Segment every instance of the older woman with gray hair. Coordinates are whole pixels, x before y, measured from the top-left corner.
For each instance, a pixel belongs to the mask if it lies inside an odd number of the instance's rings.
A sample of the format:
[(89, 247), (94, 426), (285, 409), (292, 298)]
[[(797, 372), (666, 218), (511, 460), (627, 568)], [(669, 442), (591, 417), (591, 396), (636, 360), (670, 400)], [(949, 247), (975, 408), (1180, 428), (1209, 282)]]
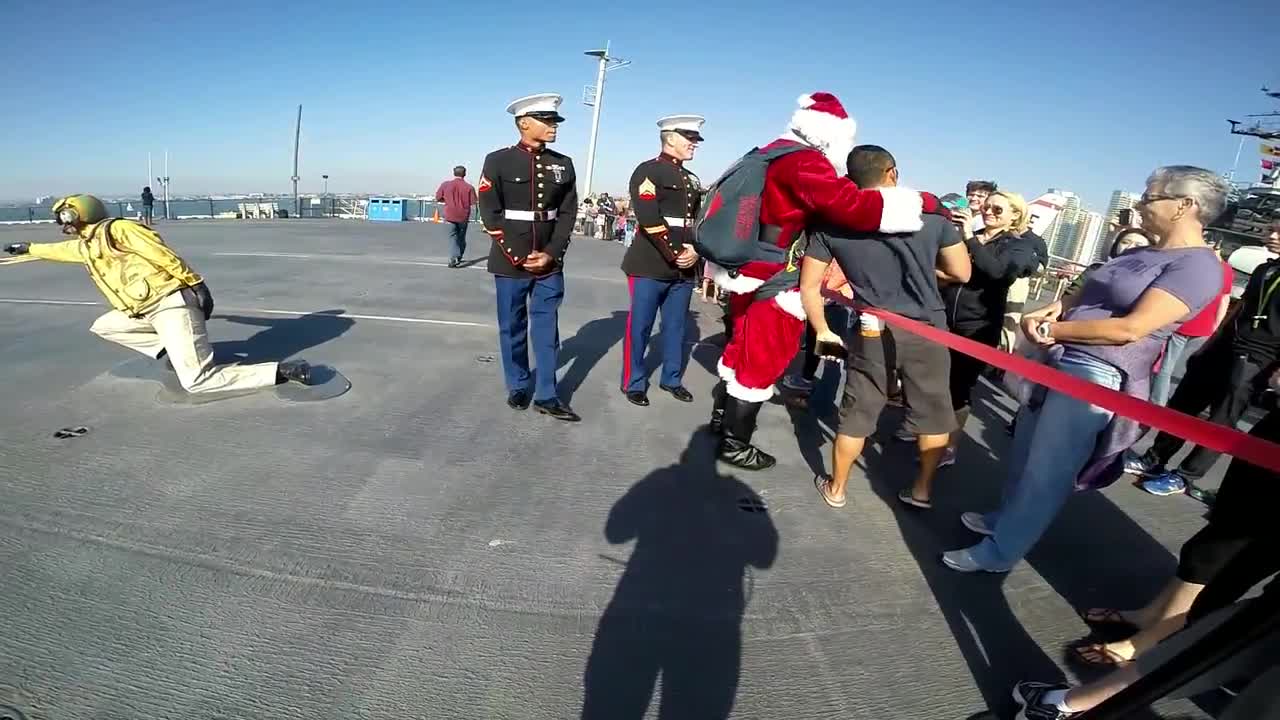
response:
[[(1153, 171), (1139, 204), (1144, 226), (1159, 240), (1150, 247), (1129, 250), (1092, 273), (1080, 293), (1024, 316), (1021, 327), (1029, 340), (1047, 349), (1048, 362), (1062, 372), (1146, 400), (1153, 368), (1168, 337), (1180, 323), (1195, 315), (1215, 298), (1221, 283), (1220, 260), (1203, 240), (1203, 228), (1223, 210), (1229, 186), (1224, 179), (1208, 170), (1187, 166), (1170, 166)], [(1062, 393), (1040, 387), (1020, 411), (1000, 510), (985, 514), (971, 512), (961, 515), (966, 528), (987, 538), (972, 547), (943, 553), (943, 563), (960, 572), (1007, 572), (1031, 550), (1074, 491), (1103, 488), (1122, 476), (1124, 452), (1142, 435), (1138, 423)]]

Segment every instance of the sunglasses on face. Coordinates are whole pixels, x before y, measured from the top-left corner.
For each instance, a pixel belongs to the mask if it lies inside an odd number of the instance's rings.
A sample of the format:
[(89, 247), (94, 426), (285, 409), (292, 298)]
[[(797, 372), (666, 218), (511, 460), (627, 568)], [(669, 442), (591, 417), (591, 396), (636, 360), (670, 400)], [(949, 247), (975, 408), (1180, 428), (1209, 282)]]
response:
[(1143, 194), (1136, 204), (1147, 205), (1162, 200), (1177, 200), (1182, 199), (1178, 196), (1155, 194), (1153, 195)]
[(1005, 213), (1005, 208), (997, 205), (988, 205), (984, 207), (984, 211), (990, 214), (995, 217), (1000, 217)]

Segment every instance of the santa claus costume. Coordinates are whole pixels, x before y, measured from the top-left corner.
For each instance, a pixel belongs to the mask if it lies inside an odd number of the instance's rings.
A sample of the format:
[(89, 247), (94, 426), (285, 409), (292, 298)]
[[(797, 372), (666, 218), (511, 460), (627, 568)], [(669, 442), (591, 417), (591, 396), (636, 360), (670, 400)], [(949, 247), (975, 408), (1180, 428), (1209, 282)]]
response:
[[(802, 96), (785, 133), (766, 147), (766, 151), (789, 143), (803, 148), (772, 161), (768, 168), (761, 200), (760, 223), (766, 237), (777, 237), (776, 245), (787, 249), (806, 228), (820, 221), (855, 231), (913, 232), (922, 228), (921, 212), (926, 209), (921, 194), (906, 188), (895, 187), (861, 190), (844, 175), (847, 156), (855, 144), (856, 124), (834, 94), (819, 92)], [(757, 470), (773, 467), (775, 459), (750, 443), (760, 408), (774, 393), (774, 387), (797, 352), (806, 322), (798, 288), (798, 264), (756, 261), (744, 265), (735, 274), (707, 263), (715, 284), (729, 293), (729, 315), (733, 331), (717, 367), (720, 378), (711, 426), (720, 433), (719, 458), (742, 469)], [(757, 288), (786, 270), (795, 276), (786, 290), (768, 298), (755, 298)]]

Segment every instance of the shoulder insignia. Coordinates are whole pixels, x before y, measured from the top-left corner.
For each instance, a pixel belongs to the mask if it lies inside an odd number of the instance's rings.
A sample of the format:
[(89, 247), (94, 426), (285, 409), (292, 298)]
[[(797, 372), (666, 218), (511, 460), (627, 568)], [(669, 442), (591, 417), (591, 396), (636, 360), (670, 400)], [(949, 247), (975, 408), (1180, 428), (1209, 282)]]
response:
[(484, 192), (490, 190), (492, 187), (492, 183), (486, 176), (482, 175), (478, 183), (478, 192)]
[(646, 177), (638, 187), (638, 195), (639, 199), (652, 200), (656, 198), (656, 187), (652, 180)]

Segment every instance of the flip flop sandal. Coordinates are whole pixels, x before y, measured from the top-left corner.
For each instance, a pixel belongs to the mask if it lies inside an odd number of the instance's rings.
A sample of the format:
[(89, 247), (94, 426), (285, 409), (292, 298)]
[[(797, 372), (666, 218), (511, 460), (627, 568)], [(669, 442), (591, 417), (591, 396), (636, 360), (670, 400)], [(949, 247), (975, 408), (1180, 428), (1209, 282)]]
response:
[(1105, 628), (1110, 630), (1123, 632), (1130, 631), (1135, 634), (1139, 629), (1137, 625), (1126, 618), (1120, 610), (1113, 608), (1091, 608), (1079, 613), (1081, 620), (1091, 627)]
[(63, 428), (54, 432), (53, 437), (60, 439), (69, 439), (83, 436), (89, 432), (89, 428), (84, 426)]
[(1081, 645), (1073, 646), (1068, 653), (1068, 659), (1086, 667), (1097, 668), (1114, 668), (1124, 666), (1131, 661), (1106, 648), (1104, 643), (1089, 643)]
[(815, 487), (826, 504), (833, 509), (838, 509), (843, 508), (846, 504), (848, 498), (842, 498), (837, 500), (830, 496), (827, 491), (828, 485), (833, 481), (828, 476), (820, 475), (815, 475), (814, 482)]
[(922, 500), (915, 498), (910, 489), (904, 489), (899, 492), (897, 496), (898, 500), (904, 504), (914, 508), (927, 510), (933, 508), (930, 500)]

